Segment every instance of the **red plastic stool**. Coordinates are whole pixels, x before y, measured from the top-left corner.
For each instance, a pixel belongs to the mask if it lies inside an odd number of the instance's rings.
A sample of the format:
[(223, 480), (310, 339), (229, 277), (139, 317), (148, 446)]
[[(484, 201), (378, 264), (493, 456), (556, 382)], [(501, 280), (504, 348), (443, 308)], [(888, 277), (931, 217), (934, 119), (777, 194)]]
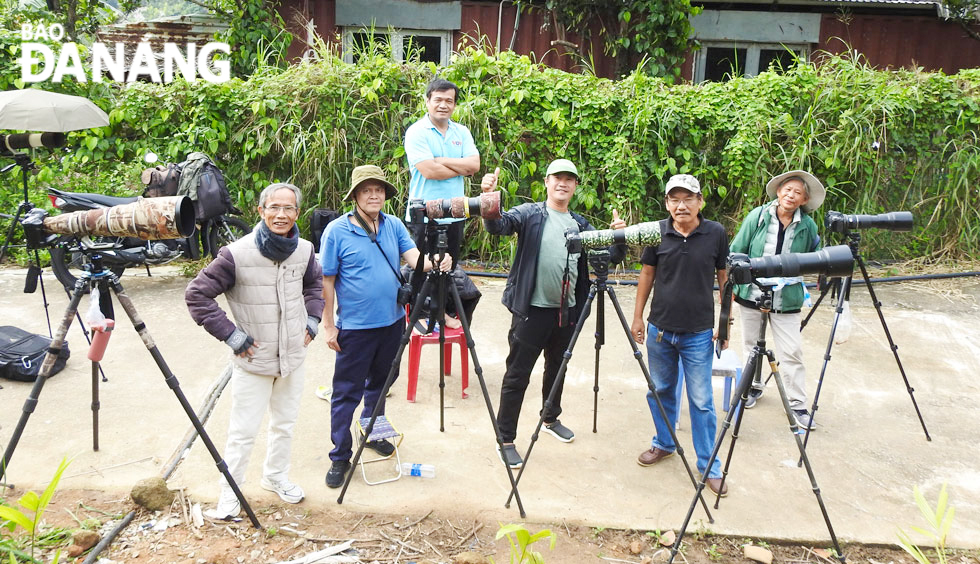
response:
[[(447, 328), (440, 326), (441, 331), (445, 331), (445, 343), (443, 351), (445, 368), (447, 376), (451, 374), (452, 356), (452, 345), (457, 344), (460, 348), (462, 399), (468, 398), (466, 391), (468, 384), (468, 351), (464, 331), (460, 328)], [(417, 384), (422, 346), (428, 344), (439, 344), (439, 334), (435, 332), (423, 335), (414, 329), (410, 338), (408, 373), (407, 398), (408, 402), (415, 402)]]

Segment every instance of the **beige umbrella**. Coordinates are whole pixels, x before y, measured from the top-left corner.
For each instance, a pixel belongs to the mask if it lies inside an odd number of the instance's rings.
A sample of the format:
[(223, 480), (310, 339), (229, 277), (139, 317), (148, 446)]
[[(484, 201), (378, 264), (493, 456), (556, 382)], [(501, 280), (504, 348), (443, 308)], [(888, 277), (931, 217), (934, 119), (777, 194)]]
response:
[(0, 92), (0, 129), (54, 132), (63, 132), (100, 127), (109, 125), (108, 115), (89, 100), (83, 97), (54, 93), (32, 88)]

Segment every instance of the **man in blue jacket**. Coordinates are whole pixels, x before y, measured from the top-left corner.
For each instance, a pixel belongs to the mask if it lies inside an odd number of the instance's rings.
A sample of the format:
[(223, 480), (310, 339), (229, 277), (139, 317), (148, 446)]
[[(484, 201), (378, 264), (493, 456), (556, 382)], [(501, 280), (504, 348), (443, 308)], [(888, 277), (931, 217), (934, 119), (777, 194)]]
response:
[[(806, 171), (794, 170), (775, 176), (767, 183), (766, 192), (773, 200), (752, 210), (743, 222), (731, 245), (731, 251), (757, 257), (789, 253), (812, 252), (821, 248), (816, 223), (809, 215), (823, 203), (826, 192), (819, 180)], [(806, 408), (805, 372), (800, 331), (800, 311), (804, 302), (805, 290), (802, 278), (772, 280), (783, 285), (773, 293), (773, 309), (768, 322), (774, 338), (775, 350), (791, 408), (799, 425), (805, 429), (811, 429), (811, 417)], [(762, 315), (755, 301), (762, 292), (753, 284), (735, 286), (735, 301), (739, 304), (745, 353), (749, 356), (758, 338)], [(752, 408), (763, 392), (763, 382), (755, 380), (744, 408)]]
[[(506, 362), (497, 417), (503, 448), (499, 456), (512, 468), (521, 468), (523, 461), (514, 444), (521, 407), (534, 365), (543, 350), (545, 357), (544, 376), (542, 384), (543, 404), (553, 387), (563, 355), (571, 340), (579, 314), (578, 307), (586, 302), (589, 285), (589, 278), (586, 253), (570, 253), (565, 247), (565, 231), (570, 228), (582, 231), (594, 229), (585, 218), (568, 210), (579, 181), (579, 174), (575, 165), (567, 159), (557, 159), (548, 166), (545, 179), (547, 201), (519, 205), (503, 213), (500, 220), (483, 220), (487, 231), (496, 235), (518, 234), (515, 256), (501, 301), (513, 315), (508, 337), (510, 349)], [(575, 433), (560, 423), (562, 385), (559, 385), (553, 404), (544, 414), (545, 432), (564, 442), (572, 442)], [(485, 193), (496, 188), (500, 168), (484, 176), (480, 187)], [(621, 261), (625, 253), (624, 246), (612, 247), (611, 263)], [(614, 210), (611, 228), (621, 229), (627, 227)]]

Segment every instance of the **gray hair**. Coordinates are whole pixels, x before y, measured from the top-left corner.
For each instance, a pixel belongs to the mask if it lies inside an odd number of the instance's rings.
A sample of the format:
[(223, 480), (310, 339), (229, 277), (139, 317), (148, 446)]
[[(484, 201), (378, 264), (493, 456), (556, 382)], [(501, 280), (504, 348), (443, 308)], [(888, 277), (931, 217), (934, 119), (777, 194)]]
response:
[(798, 180), (804, 185), (806, 194), (809, 198), (810, 192), (810, 188), (808, 184), (805, 179), (798, 175), (794, 175), (786, 178), (782, 180), (776, 188), (777, 190), (790, 181), (794, 180)]
[(300, 189), (293, 184), (280, 182), (271, 184), (268, 186), (260, 193), (258, 205), (263, 207), (268, 198), (272, 196), (277, 191), (281, 189), (289, 189), (294, 193), (297, 208), (301, 207), (301, 200), (302, 198)]

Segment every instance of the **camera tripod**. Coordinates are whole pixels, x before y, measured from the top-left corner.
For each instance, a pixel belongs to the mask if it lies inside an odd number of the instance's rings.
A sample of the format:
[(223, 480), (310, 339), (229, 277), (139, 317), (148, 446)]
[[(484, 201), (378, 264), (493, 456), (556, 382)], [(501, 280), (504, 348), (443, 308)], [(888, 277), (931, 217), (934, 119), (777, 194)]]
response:
[[(21, 168), (22, 176), (23, 199), (19, 204), (14, 216), (0, 213), (0, 216), (11, 219), (4, 242), (0, 248), (0, 264), (2, 262), (7, 250), (11, 245), (17, 226), (35, 206), (29, 201), (28, 186), (29, 172), (36, 168), (27, 153), (13, 153), (14, 162), (0, 169), (0, 173), (8, 172), (16, 166)], [(23, 293), (34, 293), (40, 284), (42, 299), (48, 331), (48, 336), (52, 337), (52, 329), (48, 307), (49, 306), (43, 281), (40, 256), (38, 248), (28, 245), (29, 250), (33, 252), (33, 262), (29, 265)], [(88, 344), (91, 344), (91, 340), (83, 325), (82, 332)], [(103, 381), (108, 381), (100, 366), (99, 371)], [(81, 325), (81, 316), (77, 317)]]
[[(13, 153), (14, 162), (0, 169), (0, 173), (10, 172), (15, 166), (21, 168), (22, 177), (23, 200), (19, 203), (14, 216), (2, 215), (11, 218), (11, 223), (8, 228), (5, 239), (0, 249), (0, 262), (1, 264), (13, 239), (16, 228), (20, 222), (35, 206), (29, 201), (28, 186), (28, 179), (30, 171), (36, 168), (27, 153)], [(30, 264), (25, 282), (24, 293), (34, 293), (39, 283), (42, 291), (42, 299), (44, 304), (48, 329), (48, 335), (51, 336), (52, 330), (47, 308), (48, 304), (43, 283), (40, 256), (37, 248), (30, 249), (33, 253), (34, 261)]]
[[(610, 256), (608, 250), (589, 250), (589, 263), (596, 278), (590, 281), (590, 289), (586, 301), (582, 305), (578, 320), (551, 389), (545, 402), (527, 450), (523, 458), (523, 462), (505, 506), (509, 507), (510, 500), (516, 493), (517, 484), (524, 473), (543, 424), (545, 415), (552, 406), (566, 374), (568, 364), (577, 341), (597, 294), (603, 293), (607, 294), (619, 318), (629, 344), (645, 378), (648, 387), (664, 419), (668, 419), (651, 376), (640, 351), (631, 334), (630, 327), (617, 299), (614, 289), (609, 286), (608, 275)], [(593, 432), (596, 432), (599, 383), (599, 362), (600, 350), (605, 341), (604, 301), (600, 295), (597, 308), (595, 339), (595, 363)], [(688, 461), (673, 426), (668, 425), (670, 434), (691, 481), (692, 485), (696, 485), (696, 478)], [(715, 522), (699, 489), (696, 499), (700, 499), (710, 523)]]
[[(898, 348), (893, 339), (886, 322), (881, 307), (881, 303), (875, 293), (864, 261), (859, 251), (861, 237), (859, 232), (847, 230), (845, 234), (848, 246), (861, 271), (864, 281), (899, 370), (921, 426), (925, 434), (927, 441), (932, 441), (914, 395), (914, 389), (910, 384), (898, 353)], [(818, 402), (828, 364), (830, 360), (836, 332), (843, 310), (844, 301), (849, 299), (853, 276), (849, 275), (843, 279), (838, 295), (838, 302), (827, 345), (823, 363), (815, 392), (811, 410), (811, 422), (819, 409)], [(806, 317), (801, 323), (800, 330), (802, 331), (832, 286), (828, 285), (822, 291), (818, 299)], [(804, 448), (807, 445), (810, 433), (808, 428), (803, 441)]]
[[(367, 441), (366, 437), (370, 437), (388, 392), (397, 374), (405, 348), (409, 343), (415, 323), (421, 318), (425, 301), (430, 295), (431, 290), (435, 287), (435, 295), (430, 300), (430, 319), (442, 320), (445, 314), (446, 286), (449, 286), (473, 365), (481, 388), (495, 436), (498, 449), (502, 449), (503, 443), (481, 365), (480, 365), (470, 327), (458, 290), (451, 279), (451, 273), (441, 271), (437, 266), (447, 254), (448, 245), (445, 225), (437, 225), (433, 228), (436, 232), (436, 242), (429, 254), (433, 267), (427, 274), (416, 299), (382, 390), (375, 405), (370, 419), (364, 430), (365, 440), (360, 441), (352, 460), (351, 470), (347, 475), (337, 503), (342, 504), (353, 475)], [(439, 341), (440, 359), (440, 432), (444, 432), (444, 398), (445, 382), (444, 355), (440, 352), (444, 350), (445, 331), (440, 331)], [(504, 463), (513, 492), (517, 492), (517, 483), (510, 466)], [(521, 518), (527, 517), (518, 493), (517, 503)]]
[[(169, 368), (130, 299), (115, 274), (104, 268), (101, 254), (94, 253), (87, 257), (90, 262), (86, 271), (77, 281), (59, 327), (44, 358), (40, 372), (24, 405), (21, 416), (0, 461), (0, 478), (3, 477), (29, 418), (35, 409), (42, 389), (51, 372), (73, 319), (77, 314), (79, 303), (85, 294), (97, 289), (101, 297), (99, 306), (107, 317), (112, 317), (111, 289), (165, 378), (165, 382), (175, 395), (215, 462), (218, 469), (226, 479), (256, 529), (262, 528), (257, 518), (228, 469), (228, 468), (181, 389), (176, 377)], [(98, 450), (98, 380), (95, 368), (97, 362), (93, 361), (92, 401), (94, 450)]]
[[(765, 336), (769, 318), (768, 314), (772, 308), (772, 287), (753, 282), (763, 291), (757, 302), (762, 313), (758, 339), (743, 369), (743, 376), (738, 383), (725, 419), (717, 436), (707, 464), (707, 469), (711, 468), (718, 455), (726, 433), (734, 416), (735, 424), (718, 491), (722, 492), (727, 477), (745, 410), (744, 406), (753, 382), (753, 375), (761, 371), (763, 356), (767, 359), (778, 389), (784, 411), (788, 420), (790, 431), (795, 440), (808, 476), (812, 490), (816, 498), (839, 560), (845, 563), (845, 558), (835, 533), (814, 474), (798, 431), (799, 427), (789, 404), (787, 395), (773, 351), (766, 348)], [(690, 507), (672, 548), (669, 563), (673, 561), (679, 550), (686, 530), (708, 477), (708, 469), (697, 484), (697, 494)], [(724, 295), (722, 308), (731, 307), (731, 290), (733, 282), (729, 281)], [(719, 331), (719, 341), (727, 337), (722, 332), (727, 330), (727, 323)], [(716, 497), (714, 507), (719, 508), (720, 492)]]

